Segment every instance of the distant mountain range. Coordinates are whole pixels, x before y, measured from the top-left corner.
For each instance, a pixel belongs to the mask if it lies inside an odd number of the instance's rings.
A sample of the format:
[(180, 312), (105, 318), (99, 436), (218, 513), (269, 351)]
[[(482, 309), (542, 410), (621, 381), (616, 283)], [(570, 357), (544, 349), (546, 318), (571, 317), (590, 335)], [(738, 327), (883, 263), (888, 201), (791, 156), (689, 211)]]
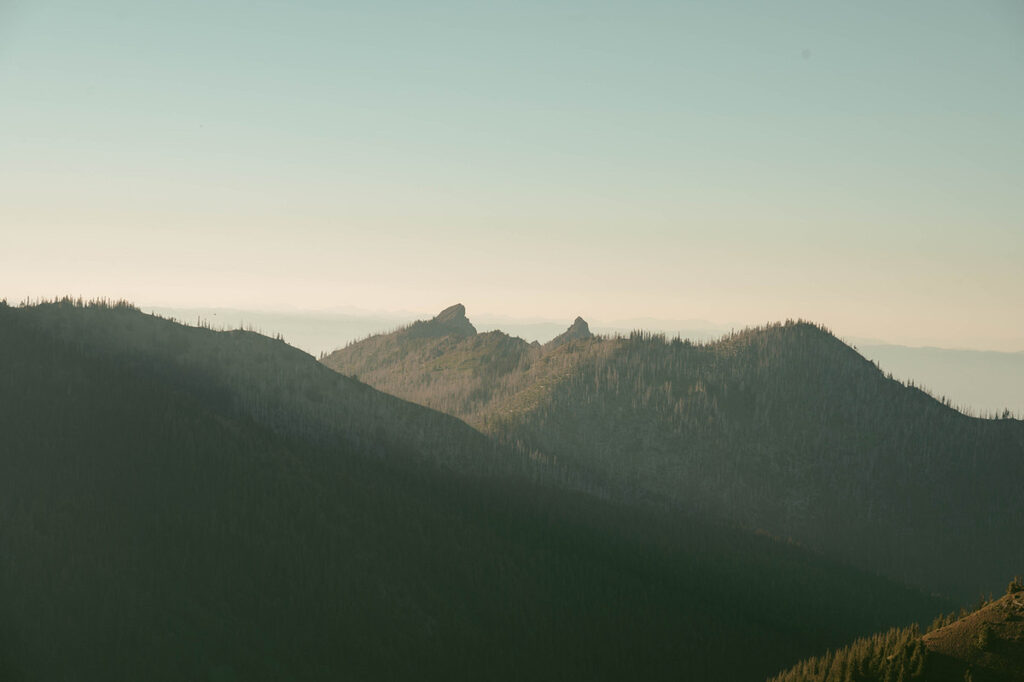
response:
[[(882, 370), (904, 381), (911, 381), (938, 397), (945, 396), (956, 406), (973, 414), (1000, 415), (1006, 408), (1019, 418), (1024, 418), (1024, 352), (1002, 352), (902, 346), (869, 339), (854, 339), (855, 348), (868, 359), (877, 362)], [(333, 351), (354, 341), (407, 325), (420, 317), (413, 313), (327, 312), (273, 312), (218, 308), (158, 308), (147, 308), (162, 316), (176, 319), (188, 324), (204, 323), (219, 329), (247, 328), (272, 336), (279, 334), (292, 345), (316, 356)], [(591, 325), (594, 333), (627, 335), (641, 329), (698, 342), (712, 341), (730, 332), (731, 327), (700, 320), (679, 320), (636, 319), (603, 322)], [(525, 320), (508, 317), (474, 315), (474, 325), (481, 331), (502, 330), (510, 335), (543, 344), (564, 331), (566, 324), (542, 320)]]
[(890, 372), (897, 378), (905, 382), (913, 382), (937, 397), (946, 396), (953, 405), (970, 414), (997, 416), (1008, 410), (1019, 419), (1024, 419), (1024, 352), (1010, 353), (970, 350), (958, 350), (924, 347), (916, 348), (887, 344), (859, 344), (855, 347), (867, 358), (877, 363), (883, 371)]
[(964, 601), (994, 589), (1024, 564), (1024, 530), (1024, 422), (1014, 419), (975, 419), (917, 389), (886, 376), (880, 369), (821, 327), (800, 321), (739, 331), (712, 342), (696, 343), (638, 331), (626, 337), (595, 337), (581, 319), (549, 344), (530, 343), (498, 331), (477, 333), (459, 304), (429, 320), (354, 343), (323, 358), (323, 364), (386, 392), (456, 416), (504, 444), (527, 450), (534, 459), (568, 466), (573, 475), (622, 500), (679, 507), (793, 540), (854, 564)]
[[(601, 470), (562, 452), (488, 437), (454, 417), (393, 397), (329, 369), (283, 342), (252, 333), (185, 327), (120, 304), (59, 303), (0, 309), (0, 680), (666, 679), (760, 680), (808, 656), (878, 630), (930, 618), (952, 604), (800, 547), (662, 504), (632, 504), (619, 494), (623, 487), (662, 496), (641, 468)], [(487, 425), (529, 415), (556, 418), (558, 388), (573, 386), (586, 362), (665, 346), (653, 338), (611, 343), (590, 338), (581, 323), (560, 342), (541, 347), (494, 334), (476, 334), (459, 308), (361, 348), (382, 368), (412, 365), (410, 350), (434, 355), (427, 367), (455, 403)], [(710, 373), (699, 410), (737, 410)], [(507, 414), (487, 407), (522, 385)], [(523, 435), (532, 441), (552, 432), (541, 424)], [(496, 378), (494, 390), (481, 390), (480, 373)], [(672, 393), (657, 383), (642, 400)], [(623, 432), (637, 428), (628, 410)], [(621, 376), (624, 390), (640, 378)]]

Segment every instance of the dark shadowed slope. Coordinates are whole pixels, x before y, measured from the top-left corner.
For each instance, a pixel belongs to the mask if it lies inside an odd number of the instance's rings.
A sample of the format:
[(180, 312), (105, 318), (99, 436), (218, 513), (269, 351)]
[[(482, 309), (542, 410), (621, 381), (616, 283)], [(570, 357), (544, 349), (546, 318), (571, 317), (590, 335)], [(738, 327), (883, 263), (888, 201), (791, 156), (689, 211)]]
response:
[(311, 356), (280, 341), (249, 331), (216, 332), (208, 329), (189, 327), (126, 307), (80, 306), (64, 303), (7, 310), (22, 329), (57, 339), (88, 355), (115, 361), (125, 368), (154, 374), (180, 389), (198, 392), (220, 407), (230, 408), (281, 434), (294, 435), (324, 444), (339, 442), (363, 451), (407, 451), (430, 461), (462, 470), (491, 470), (500, 457), (502, 468), (508, 465), (506, 453), (498, 450), (489, 440), (460, 421), (372, 389), (365, 384), (326, 371)]
[[(316, 364), (313, 359), (267, 338), (178, 327), (129, 309), (56, 305), (17, 309), (0, 306), (0, 632), (0, 678), (7, 680), (352, 679), (758, 679), (813, 651), (944, 608), (932, 599), (762, 537), (614, 505), (581, 495), (538, 486), (512, 475), (485, 478), (455, 474), (451, 467), (500, 454), (459, 421), (379, 395)], [(316, 420), (325, 414), (345, 420), (330, 427)]]
[(983, 605), (973, 612), (938, 618), (923, 637), (917, 627), (897, 629), (858, 640), (852, 644), (823, 656), (805, 661), (773, 678), (770, 682), (882, 682), (889, 680), (932, 682), (1020, 682), (1024, 679), (1024, 585), (1015, 580), (1006, 595)]
[(824, 329), (807, 323), (788, 323), (747, 330), (704, 345), (640, 333), (624, 338), (581, 338), (541, 348), (498, 333), (418, 339), (401, 332), (371, 338), (333, 353), (323, 363), (345, 374), (354, 374), (383, 390), (460, 417), (485, 432), (572, 467), (628, 497), (666, 499), (801, 542), (864, 566), (967, 601), (996, 588), (1004, 577), (1024, 568), (1024, 543), (1009, 541), (1024, 536), (1024, 499), (1017, 483), (1024, 477), (1024, 421), (969, 418), (917, 389), (893, 380)]

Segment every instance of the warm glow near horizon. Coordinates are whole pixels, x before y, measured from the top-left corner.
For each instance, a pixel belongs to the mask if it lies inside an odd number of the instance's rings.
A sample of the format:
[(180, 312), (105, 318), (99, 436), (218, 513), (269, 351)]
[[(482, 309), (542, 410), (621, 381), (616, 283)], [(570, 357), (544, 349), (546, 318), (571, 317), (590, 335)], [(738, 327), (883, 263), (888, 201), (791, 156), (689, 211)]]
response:
[(553, 319), (696, 319), (738, 326), (799, 317), (826, 324), (838, 334), (912, 345), (1024, 351), (1024, 135), (1024, 11), (1012, 1), (824, 4), (811, 2), (686, 4), (654, 2), (458, 3), (156, 3), (37, 0), (0, 5), (0, 294), (9, 301), (65, 295), (130, 299), (143, 306), (434, 312), (459, 300), (474, 314)]

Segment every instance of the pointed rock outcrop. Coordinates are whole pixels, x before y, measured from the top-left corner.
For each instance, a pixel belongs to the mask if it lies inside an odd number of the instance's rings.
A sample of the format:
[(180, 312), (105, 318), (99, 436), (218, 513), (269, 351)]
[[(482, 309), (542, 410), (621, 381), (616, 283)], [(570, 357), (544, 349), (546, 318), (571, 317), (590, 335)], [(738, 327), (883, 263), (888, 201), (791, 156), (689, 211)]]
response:
[(567, 330), (550, 341), (546, 346), (551, 348), (559, 346), (571, 341), (591, 339), (594, 335), (590, 331), (588, 323), (581, 317), (577, 317), (572, 324)]
[(477, 331), (465, 315), (465, 306), (459, 303), (443, 310), (429, 321), (417, 321), (406, 330), (405, 335), (410, 338), (437, 338), (447, 336), (467, 337), (475, 335)]

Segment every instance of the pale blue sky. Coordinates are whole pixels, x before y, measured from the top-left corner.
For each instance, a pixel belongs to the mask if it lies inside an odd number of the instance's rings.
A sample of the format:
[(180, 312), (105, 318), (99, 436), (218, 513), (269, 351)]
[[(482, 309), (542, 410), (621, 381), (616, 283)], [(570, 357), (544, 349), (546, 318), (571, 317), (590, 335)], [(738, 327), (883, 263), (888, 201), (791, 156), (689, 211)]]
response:
[(826, 323), (842, 334), (908, 343), (1024, 351), (1024, 3), (1014, 0), (963, 2), (301, 2), (0, 0), (0, 295), (12, 299), (68, 293), (131, 298), (144, 305), (433, 311), (459, 300), (478, 312), (557, 319), (645, 317), (748, 323), (800, 316)]

